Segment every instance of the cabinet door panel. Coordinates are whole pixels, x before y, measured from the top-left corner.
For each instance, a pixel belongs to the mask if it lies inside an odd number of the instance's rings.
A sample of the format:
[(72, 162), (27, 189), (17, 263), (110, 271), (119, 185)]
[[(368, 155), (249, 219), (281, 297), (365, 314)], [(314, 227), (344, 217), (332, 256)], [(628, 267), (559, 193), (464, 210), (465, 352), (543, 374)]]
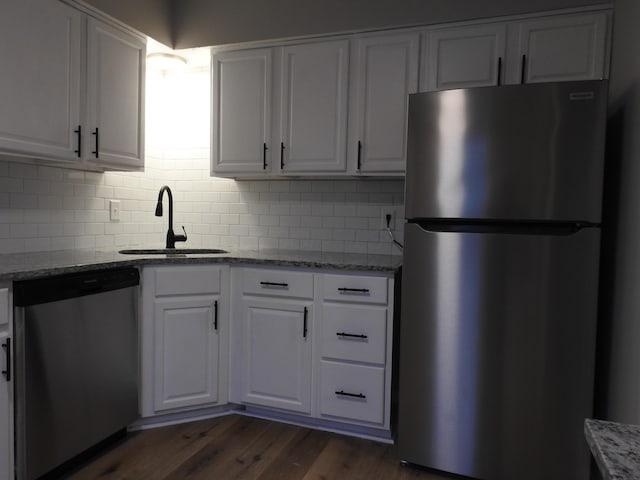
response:
[[(145, 56), (146, 48), (144, 42), (137, 37), (105, 24), (97, 20), (90, 18), (88, 22), (87, 125), (89, 131), (85, 131), (85, 156), (95, 162), (103, 166), (111, 166), (134, 170), (143, 168), (144, 162), (144, 101)], [(93, 133), (98, 129), (98, 137)], [(93, 153), (97, 148), (98, 156)]]
[(0, 6), (0, 29), (3, 39), (0, 43), (0, 59), (3, 65), (3, 70), (0, 76), (0, 103), (2, 110), (0, 117), (0, 148), (23, 154), (50, 158), (72, 160), (77, 158), (78, 138), (75, 132), (80, 122), (81, 14), (70, 7), (59, 2), (27, 0), (3, 0)]
[(218, 332), (214, 330), (215, 308), (214, 303), (216, 299), (212, 297), (195, 297), (178, 300), (159, 300), (155, 302), (155, 404), (156, 411), (218, 401)]
[(305, 337), (304, 324), (304, 311), (306, 304), (277, 301), (257, 301), (244, 299), (243, 303), (244, 319), (244, 331), (243, 348), (245, 360), (243, 375), (243, 401), (250, 403), (305, 413), (310, 413), (311, 387), (311, 307), (307, 305), (307, 331)]
[(607, 15), (603, 14), (571, 15), (544, 18), (523, 22), (518, 25), (518, 51), (520, 55), (514, 62), (520, 70), (511, 68), (513, 83), (520, 83), (522, 71), (522, 55), (525, 55), (524, 83), (582, 80), (603, 78), (604, 74), (607, 27)]
[(357, 98), (355, 113), (357, 123), (355, 137), (351, 140), (349, 148), (356, 156), (356, 170), (362, 172), (404, 172), (406, 145), (407, 99), (408, 94), (417, 92), (419, 34), (409, 34), (366, 38), (358, 40), (356, 45), (358, 62), (354, 92)]
[(297, 172), (340, 172), (346, 169), (346, 133), (348, 101), (348, 41), (332, 41), (313, 44), (298, 45), (282, 48), (281, 82), (282, 86), (281, 132), (283, 146), (281, 167), (284, 173)]
[(262, 172), (270, 169), (267, 153), (264, 147), (271, 148), (271, 112), (272, 90), (271, 84), (272, 70), (272, 48), (254, 50), (216, 53), (212, 59), (212, 173), (229, 173)]
[(500, 59), (504, 60), (505, 55), (506, 29), (506, 24), (498, 23), (497, 24), (477, 25), (467, 27), (436, 30), (426, 33), (427, 44), (423, 50), (423, 82), (421, 86), (422, 91), (496, 85), (500, 82)]

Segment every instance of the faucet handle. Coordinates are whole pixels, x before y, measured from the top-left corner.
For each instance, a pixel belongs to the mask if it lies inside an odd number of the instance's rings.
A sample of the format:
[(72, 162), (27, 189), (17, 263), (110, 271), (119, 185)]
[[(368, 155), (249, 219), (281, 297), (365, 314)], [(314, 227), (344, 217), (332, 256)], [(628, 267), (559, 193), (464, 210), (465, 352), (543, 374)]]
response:
[(187, 234), (185, 229), (183, 225), (182, 228), (184, 233), (184, 237), (183, 235), (175, 235), (174, 240), (177, 241), (186, 242), (187, 240)]

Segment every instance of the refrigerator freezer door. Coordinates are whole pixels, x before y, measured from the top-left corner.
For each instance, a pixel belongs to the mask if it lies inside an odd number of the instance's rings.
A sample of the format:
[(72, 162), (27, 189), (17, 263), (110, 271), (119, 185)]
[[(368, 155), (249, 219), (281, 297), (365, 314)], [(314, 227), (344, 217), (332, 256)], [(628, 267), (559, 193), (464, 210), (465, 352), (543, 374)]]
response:
[(406, 218), (475, 218), (499, 220), (523, 220), (600, 222), (605, 129), (607, 81), (583, 81), (464, 89), (422, 93), (410, 95), (406, 184)]
[(487, 480), (581, 480), (589, 477), (589, 453), (583, 435), (583, 420), (591, 416), (594, 362), (598, 275), (599, 228), (588, 228), (571, 235), (488, 234), (426, 231), (418, 224), (407, 223), (405, 229), (405, 255), (402, 284), (402, 320), (400, 325), (399, 404), (398, 443), (401, 460), (440, 470)]

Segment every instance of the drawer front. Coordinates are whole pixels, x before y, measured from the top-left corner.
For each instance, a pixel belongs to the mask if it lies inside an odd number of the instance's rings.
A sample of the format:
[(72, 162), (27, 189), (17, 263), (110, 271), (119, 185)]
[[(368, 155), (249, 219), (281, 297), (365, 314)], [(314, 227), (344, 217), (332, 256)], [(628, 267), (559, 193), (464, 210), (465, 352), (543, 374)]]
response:
[(157, 267), (155, 270), (155, 296), (189, 294), (211, 294), (220, 292), (221, 284), (221, 268), (208, 266), (182, 266), (178, 267)]
[(387, 278), (383, 277), (360, 276), (348, 275), (333, 275), (327, 274), (323, 276), (323, 298), (327, 300), (353, 302), (378, 303), (383, 304), (387, 304)]
[(243, 269), (243, 293), (255, 295), (278, 296), (309, 299), (313, 298), (313, 274), (307, 273), (282, 270), (258, 269)]
[(8, 289), (2, 288), (0, 291), (0, 325), (8, 324), (9, 319), (9, 300)]
[(350, 305), (324, 304), (322, 308), (322, 356), (338, 359), (374, 363), (384, 365), (386, 353), (386, 325), (387, 309), (383, 307), (363, 305)]
[(369, 366), (348, 364), (323, 360), (321, 364), (321, 386), (320, 413), (323, 415), (379, 424), (384, 424), (384, 368)]

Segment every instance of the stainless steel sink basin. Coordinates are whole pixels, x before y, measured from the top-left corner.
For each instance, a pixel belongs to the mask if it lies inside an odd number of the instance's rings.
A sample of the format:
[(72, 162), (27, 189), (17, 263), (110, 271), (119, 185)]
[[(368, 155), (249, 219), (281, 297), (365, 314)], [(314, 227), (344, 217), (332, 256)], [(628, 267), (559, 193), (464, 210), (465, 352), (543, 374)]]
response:
[(164, 248), (162, 249), (127, 249), (118, 251), (120, 254), (143, 255), (167, 255), (206, 254), (221, 254), (228, 253), (226, 250), (205, 248), (176, 248), (170, 249)]

